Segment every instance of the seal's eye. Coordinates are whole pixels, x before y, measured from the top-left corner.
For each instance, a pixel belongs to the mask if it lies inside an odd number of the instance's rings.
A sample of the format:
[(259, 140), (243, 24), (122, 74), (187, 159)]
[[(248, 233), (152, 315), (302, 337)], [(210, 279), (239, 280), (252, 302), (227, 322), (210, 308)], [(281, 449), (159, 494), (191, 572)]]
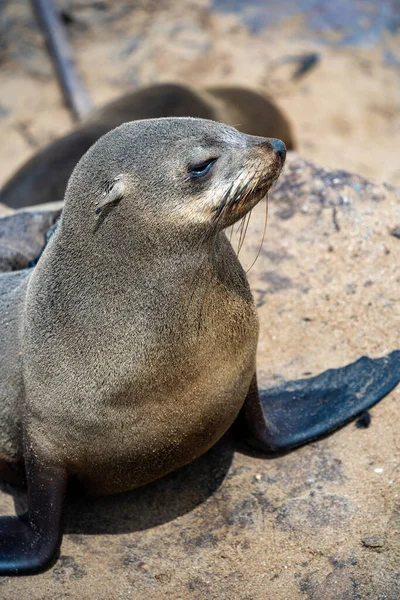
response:
[(189, 167), (189, 171), (190, 177), (194, 178), (198, 178), (203, 176), (210, 172), (217, 159), (218, 158), (213, 158), (207, 160), (203, 162)]

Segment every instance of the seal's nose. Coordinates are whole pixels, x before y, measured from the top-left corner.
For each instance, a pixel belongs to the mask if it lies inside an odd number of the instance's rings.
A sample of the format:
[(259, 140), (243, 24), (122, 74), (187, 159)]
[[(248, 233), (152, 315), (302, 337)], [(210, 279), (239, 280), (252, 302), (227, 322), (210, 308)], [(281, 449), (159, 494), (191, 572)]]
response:
[(273, 149), (280, 157), (282, 161), (284, 161), (286, 157), (286, 147), (284, 143), (281, 140), (277, 139), (271, 139), (271, 145)]

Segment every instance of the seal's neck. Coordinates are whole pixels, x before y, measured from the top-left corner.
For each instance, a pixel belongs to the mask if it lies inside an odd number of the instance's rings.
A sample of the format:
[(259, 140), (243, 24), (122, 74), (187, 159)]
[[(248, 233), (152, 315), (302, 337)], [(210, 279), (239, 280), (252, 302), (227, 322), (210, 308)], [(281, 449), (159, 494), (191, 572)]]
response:
[(224, 320), (228, 309), (238, 315), (243, 315), (243, 311), (253, 313), (253, 303), (245, 274), (225, 234), (219, 232), (211, 242), (197, 247), (176, 245), (158, 246), (142, 238), (128, 245), (125, 252), (121, 252), (121, 245), (116, 243), (114, 248), (109, 240), (103, 239), (102, 244), (94, 246), (92, 238), (84, 239), (69, 238), (68, 233), (61, 227), (52, 238), (33, 273), (33, 282), (35, 289), (39, 290), (40, 309), (47, 320), (50, 314), (69, 328), (78, 323), (93, 335), (101, 336), (105, 326), (112, 330), (113, 339), (120, 340), (131, 327), (141, 330), (142, 324), (147, 324), (142, 332), (148, 332), (149, 327), (159, 329), (156, 339), (166, 335), (165, 330), (178, 332), (185, 328), (190, 330), (197, 341), (200, 329), (204, 333), (215, 321)]
[(89, 226), (81, 227), (76, 223), (71, 224), (67, 221), (62, 220), (54, 240), (54, 250), (59, 260), (84, 264), (89, 268), (98, 268), (103, 273), (110, 271), (117, 273), (122, 265), (131, 264), (136, 271), (142, 267), (147, 270), (163, 264), (167, 265), (176, 262), (182, 265), (186, 265), (188, 269), (200, 262), (211, 265), (218, 265), (221, 243), (221, 236), (225, 237), (223, 233), (210, 231), (203, 227), (196, 230), (187, 231), (183, 229), (168, 227), (157, 227), (144, 222), (130, 223), (112, 222), (108, 224), (107, 219), (93, 223)]
[(144, 229), (135, 231), (125, 229), (110, 236), (110, 230), (100, 227), (96, 230), (89, 231), (84, 235), (74, 229), (66, 227), (62, 222), (46, 250), (42, 261), (53, 274), (53, 279), (57, 279), (61, 287), (90, 287), (93, 293), (100, 293), (109, 288), (129, 291), (133, 281), (147, 289), (147, 282), (151, 280), (153, 288), (167, 290), (169, 286), (175, 286), (180, 282), (190, 288), (196, 278), (196, 287), (200, 287), (202, 278), (209, 285), (212, 280), (224, 282), (227, 274), (233, 265), (235, 271), (241, 268), (231, 247), (224, 233), (220, 232), (211, 235), (190, 239), (176, 235), (154, 235)]

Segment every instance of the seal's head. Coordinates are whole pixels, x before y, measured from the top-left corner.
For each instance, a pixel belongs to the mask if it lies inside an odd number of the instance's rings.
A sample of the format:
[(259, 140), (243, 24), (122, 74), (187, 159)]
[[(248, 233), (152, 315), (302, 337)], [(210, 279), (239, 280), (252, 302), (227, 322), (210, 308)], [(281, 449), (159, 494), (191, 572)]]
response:
[(279, 175), (284, 163), (286, 151), (284, 144), (278, 140), (246, 135), (229, 126), (208, 120), (188, 118), (166, 118), (128, 122), (103, 136), (84, 156), (78, 164), (70, 179), (66, 194), (65, 219), (79, 206), (80, 219), (93, 221), (93, 229), (111, 226), (110, 222), (128, 224), (133, 222), (141, 228), (151, 227), (152, 232), (179, 230), (183, 235), (210, 230), (217, 232), (239, 220), (262, 198)]

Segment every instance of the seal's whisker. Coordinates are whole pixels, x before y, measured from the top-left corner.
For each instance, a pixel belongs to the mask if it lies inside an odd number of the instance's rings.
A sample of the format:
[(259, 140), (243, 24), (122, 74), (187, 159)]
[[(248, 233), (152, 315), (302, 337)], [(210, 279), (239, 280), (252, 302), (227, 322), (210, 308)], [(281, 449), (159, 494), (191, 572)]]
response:
[(241, 172), (231, 183), (220, 202), (214, 209), (216, 219), (221, 218), (221, 214), (233, 205), (239, 202), (243, 193), (243, 191), (248, 185), (253, 178), (248, 181), (243, 187), (239, 184), (235, 188), (235, 184), (240, 180)]
[(221, 201), (215, 209), (216, 217), (217, 218), (218, 218), (225, 207), (228, 199), (230, 195), (235, 182), (236, 181), (233, 181), (228, 189), (225, 193)]
[(236, 254), (238, 256), (240, 251), (241, 245), (241, 240), (245, 223), (245, 220), (247, 215), (245, 215), (240, 219), (239, 224), (239, 226), (237, 232), (239, 235), (238, 244)]
[[(241, 211), (246, 209), (246, 202), (253, 199), (254, 194), (258, 194), (268, 183), (268, 179), (263, 178), (262, 175), (264, 168), (259, 165), (251, 177), (244, 182), (243, 181), (242, 173), (241, 172), (230, 185), (224, 194), (222, 199), (214, 210), (215, 216), (214, 225), (215, 227), (232, 211), (237, 209)], [(247, 234), (249, 223), (251, 218), (252, 208), (243, 217), (238, 220), (236, 231), (233, 224), (230, 229), (229, 239), (232, 243), (232, 238), (238, 236), (236, 255), (239, 256)]]
[(250, 266), (246, 271), (246, 275), (248, 273), (255, 264), (261, 252), (261, 251), (265, 237), (268, 219), (268, 193), (265, 198), (266, 211), (265, 215), (265, 219), (263, 232), (261, 242), (256, 256), (253, 262)]
[(229, 207), (235, 204), (243, 193), (246, 188), (247, 187), (249, 182), (247, 182), (244, 186), (240, 186), (240, 184), (236, 189), (233, 195), (229, 201), (228, 206)]
[(248, 216), (248, 214), (245, 214), (241, 221), (242, 222), (239, 238), (237, 251), (237, 255), (238, 257), (241, 250), (243, 242), (243, 233), (245, 229), (246, 225), (246, 221)]
[(244, 232), (241, 241), (240, 246), (238, 252), (238, 256), (242, 248), (248, 229), (248, 228), (252, 213), (252, 208), (247, 215), (245, 215), (244, 219), (246, 224), (245, 225)]

